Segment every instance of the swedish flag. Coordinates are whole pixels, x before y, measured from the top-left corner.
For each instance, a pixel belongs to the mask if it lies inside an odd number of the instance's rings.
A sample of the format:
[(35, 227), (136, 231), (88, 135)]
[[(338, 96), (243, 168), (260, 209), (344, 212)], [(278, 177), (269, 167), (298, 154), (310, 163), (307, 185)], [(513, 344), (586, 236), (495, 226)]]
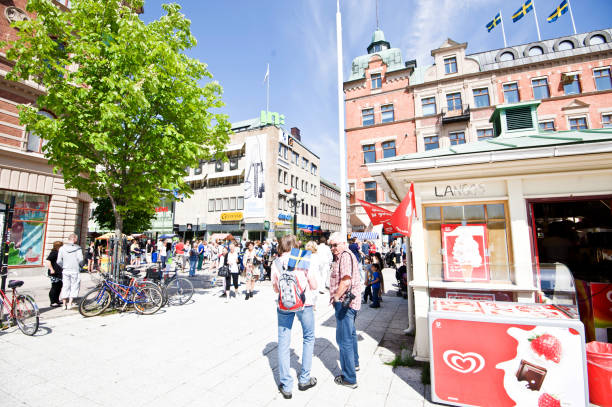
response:
[(514, 22), (516, 22), (533, 9), (533, 4), (532, 0), (527, 0), (521, 7), (520, 9), (515, 12), (512, 16), (513, 23)]
[(501, 17), (499, 12), (494, 18), (494, 19), (487, 24), (486, 27), (489, 33), (493, 28), (494, 28), (501, 23)]
[(555, 22), (559, 17), (567, 12), (569, 8), (568, 0), (563, 0), (560, 5), (556, 8), (556, 10), (547, 17), (547, 22), (550, 23)]

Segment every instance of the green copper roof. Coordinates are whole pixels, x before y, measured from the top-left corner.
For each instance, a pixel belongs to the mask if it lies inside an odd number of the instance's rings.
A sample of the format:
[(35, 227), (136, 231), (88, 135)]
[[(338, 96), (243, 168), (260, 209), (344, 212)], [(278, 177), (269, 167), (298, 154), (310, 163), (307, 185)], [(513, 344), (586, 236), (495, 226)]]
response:
[(595, 129), (591, 130), (550, 132), (541, 132), (536, 135), (521, 136), (500, 138), (497, 137), (475, 142), (452, 146), (447, 149), (436, 149), (383, 159), (376, 162), (388, 162), (447, 156), (505, 150), (511, 150), (525, 148), (547, 147), (548, 146), (574, 144), (582, 144), (608, 141), (612, 141), (612, 130), (604, 129)]
[(386, 41), (385, 38), (383, 31), (379, 29), (378, 29), (373, 33), (372, 37), (372, 41), (371, 42), (373, 43), (381, 41)]
[(365, 71), (368, 67), (370, 59), (375, 55), (379, 55), (383, 61), (387, 66), (387, 72), (391, 72), (403, 69), (405, 68), (402, 57), (401, 52), (398, 48), (391, 48), (370, 54), (359, 56), (352, 61), (351, 73), (348, 81), (351, 81), (365, 78)]

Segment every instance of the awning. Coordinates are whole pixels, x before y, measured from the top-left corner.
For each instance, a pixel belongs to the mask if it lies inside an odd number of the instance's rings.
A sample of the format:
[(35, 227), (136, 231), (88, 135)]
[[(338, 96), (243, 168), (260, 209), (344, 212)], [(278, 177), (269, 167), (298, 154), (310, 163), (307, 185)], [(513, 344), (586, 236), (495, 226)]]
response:
[(227, 145), (224, 149), (225, 152), (235, 151), (239, 151), (243, 149), (245, 145), (245, 143), (243, 142), (241, 143), (231, 144)]
[(351, 238), (356, 238), (360, 240), (375, 240), (379, 238), (379, 237), (378, 233), (374, 232), (352, 232), (351, 234)]
[(227, 240), (233, 240), (234, 238), (232, 234), (224, 233), (214, 233), (209, 237), (209, 241)]
[(208, 176), (208, 180), (215, 179), (226, 178), (236, 176), (240, 176), (244, 175), (244, 169), (239, 169), (235, 170), (227, 171), (215, 173), (210, 173)]

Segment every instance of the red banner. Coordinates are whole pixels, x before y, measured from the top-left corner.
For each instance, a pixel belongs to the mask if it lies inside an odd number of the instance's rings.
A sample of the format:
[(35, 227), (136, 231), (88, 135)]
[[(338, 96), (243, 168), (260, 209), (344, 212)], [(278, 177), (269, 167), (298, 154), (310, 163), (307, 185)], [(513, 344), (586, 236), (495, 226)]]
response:
[(408, 192), (394, 212), (390, 219), (392, 226), (396, 232), (406, 236), (411, 236), (412, 219), (416, 214), (416, 209), (414, 188), (414, 184), (412, 182)]
[(391, 218), (393, 212), (373, 204), (358, 199), (359, 202), (365, 210), (371, 221), (373, 225), (378, 225), (387, 221)]

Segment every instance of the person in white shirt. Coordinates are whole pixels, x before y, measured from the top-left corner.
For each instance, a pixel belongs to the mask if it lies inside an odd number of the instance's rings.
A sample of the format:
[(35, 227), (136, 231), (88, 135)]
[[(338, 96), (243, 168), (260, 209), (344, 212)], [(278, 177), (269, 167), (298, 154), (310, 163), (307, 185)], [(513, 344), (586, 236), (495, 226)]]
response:
[[(302, 365), (298, 377), (298, 389), (303, 391), (315, 386), (317, 382), (316, 378), (310, 376), (315, 338), (313, 304), (314, 306), (314, 294), (317, 287), (317, 283), (314, 274), (309, 272), (307, 277), (301, 269), (294, 269), (295, 276), (300, 286), (304, 291), (304, 307), (296, 312), (282, 310), (277, 306), (278, 326), (278, 344), (277, 348), (279, 365), (279, 390), (285, 399), (291, 398), (293, 381), (290, 371), (290, 352), (291, 330), (295, 315), (301, 323), (303, 335), (303, 344)], [(271, 269), (271, 278), (274, 291), (279, 294), (279, 280), (282, 270), (287, 267), (290, 255), (291, 249), (299, 247), (297, 239), (294, 235), (287, 235), (282, 238), (278, 248), (279, 257), (273, 263)]]
[(321, 236), (317, 251), (319, 253), (319, 257), (321, 261), (321, 269), (324, 285), (323, 284), (319, 286), (319, 292), (323, 293), (323, 287), (329, 287), (329, 279), (331, 267), (333, 260), (333, 256), (330, 248), (327, 244), (327, 240), (325, 236)]

